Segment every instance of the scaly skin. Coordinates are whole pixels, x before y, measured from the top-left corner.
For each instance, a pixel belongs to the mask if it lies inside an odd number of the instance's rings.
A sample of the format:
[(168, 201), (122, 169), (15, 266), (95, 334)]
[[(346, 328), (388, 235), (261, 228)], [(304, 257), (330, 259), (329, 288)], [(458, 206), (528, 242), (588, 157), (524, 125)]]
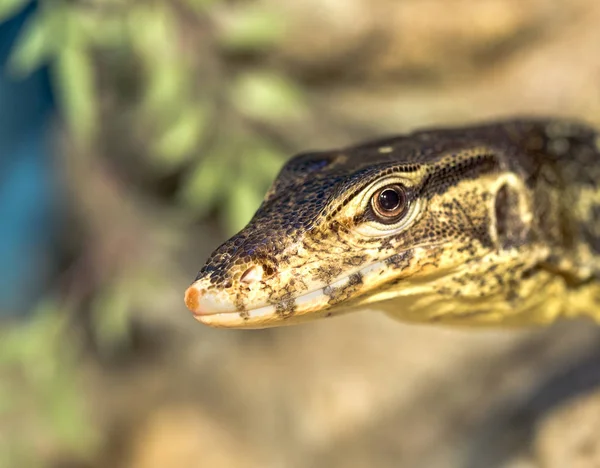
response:
[[(359, 309), (382, 310), (403, 321), (496, 326), (518, 326), (550, 323), (563, 316), (589, 315), (599, 319), (600, 286), (600, 136), (593, 129), (576, 122), (524, 119), (464, 128), (429, 130), (336, 150), (309, 153), (296, 156), (285, 165), (250, 224), (214, 252), (186, 292), (185, 303), (200, 322), (215, 327), (258, 328), (285, 325)], [(379, 192), (390, 198), (390, 189), (398, 196), (384, 206), (398, 206), (398, 212), (384, 211)]]

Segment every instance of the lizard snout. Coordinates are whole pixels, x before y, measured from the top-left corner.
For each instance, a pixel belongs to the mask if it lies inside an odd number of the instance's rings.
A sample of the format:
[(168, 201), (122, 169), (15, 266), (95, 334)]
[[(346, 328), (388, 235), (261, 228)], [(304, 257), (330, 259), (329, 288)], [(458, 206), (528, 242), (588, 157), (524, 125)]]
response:
[(209, 315), (221, 312), (226, 312), (230, 310), (231, 306), (227, 307), (229, 304), (222, 304), (222, 301), (218, 301), (196, 283), (194, 283), (185, 291), (185, 303), (189, 310), (195, 315)]
[(266, 304), (265, 298), (261, 297), (261, 283), (275, 274), (276, 269), (261, 259), (257, 259), (250, 262), (238, 269), (225, 268), (221, 270), (227, 272), (222, 278), (217, 279), (209, 274), (201, 274), (197, 279), (185, 292), (185, 303), (189, 310), (196, 316), (201, 316), (240, 311), (245, 309), (247, 305), (256, 303), (261, 306)]

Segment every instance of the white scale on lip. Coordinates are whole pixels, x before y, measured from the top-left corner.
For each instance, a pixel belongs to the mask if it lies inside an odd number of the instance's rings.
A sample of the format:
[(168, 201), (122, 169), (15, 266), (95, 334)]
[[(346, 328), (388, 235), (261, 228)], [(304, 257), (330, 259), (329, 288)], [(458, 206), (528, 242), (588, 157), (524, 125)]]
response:
[[(311, 309), (319, 308), (326, 305), (329, 300), (329, 296), (324, 293), (324, 289), (328, 287), (335, 289), (345, 286), (350, 280), (350, 275), (339, 279), (330, 284), (300, 296), (295, 299), (295, 305), (302, 313), (302, 309), (312, 305)], [(252, 309), (247, 311), (251, 318), (255, 318), (268, 316), (276, 313), (274, 305), (270, 305)], [(364, 278), (382, 272), (383, 262), (376, 262), (356, 271)]]
[(260, 307), (255, 309), (248, 310), (247, 313), (248, 313), (250, 317), (260, 317), (269, 316), (275, 313), (275, 306), (271, 305), (267, 305), (267, 306)]
[[(339, 279), (329, 285), (323, 287), (297, 297), (294, 302), (300, 313), (309, 307), (314, 310), (327, 305), (329, 300), (329, 296), (325, 294), (324, 289), (328, 287), (334, 289), (344, 287), (350, 280), (351, 275)], [(359, 273), (364, 278), (374, 274), (380, 274), (383, 270), (384, 262), (376, 262), (359, 270), (353, 274)], [(275, 312), (274, 306), (268, 306), (248, 311), (251, 317), (263, 317)]]
[[(326, 306), (329, 300), (329, 296), (325, 294), (324, 290), (326, 287), (339, 288), (348, 283), (352, 274), (359, 273), (363, 278), (368, 280), (371, 277), (382, 275), (387, 269), (383, 260), (366, 266), (354, 273), (339, 279), (332, 283), (300, 296), (295, 299), (295, 304), (298, 315), (321, 309)], [(207, 314), (199, 317), (199, 319), (207, 324), (219, 324), (224, 326), (240, 324), (243, 320), (241, 312), (237, 311), (223, 311), (212, 314)], [(267, 305), (253, 309), (250, 309), (246, 311), (248, 317), (253, 321), (262, 319), (267, 320), (277, 315), (276, 308), (274, 305)]]
[[(295, 305), (301, 313), (309, 307), (312, 309), (319, 308), (326, 305), (330, 297), (324, 293), (324, 286), (311, 292), (298, 296), (295, 300)], [(247, 311), (250, 317), (255, 318), (268, 316), (276, 313), (276, 308), (272, 305), (252, 309)], [(344, 277), (329, 285), (332, 288), (337, 288), (342, 287), (349, 282), (349, 277)]]
[[(339, 279), (330, 284), (300, 296), (295, 299), (295, 305), (300, 313), (309, 309), (314, 310), (326, 306), (329, 300), (329, 296), (324, 293), (324, 289), (328, 287), (335, 289), (345, 286), (349, 282), (351, 274)], [(227, 322), (239, 316), (241, 311), (229, 309), (233, 304), (223, 304), (213, 298), (204, 297), (203, 299), (210, 301), (214, 313), (206, 314), (203, 316), (211, 321), (214, 320)], [(267, 305), (253, 309), (250, 309), (246, 311), (250, 318), (263, 318), (276, 315), (276, 307), (273, 305)], [(366, 266), (352, 274), (360, 273), (363, 278), (368, 278), (369, 276), (381, 274), (384, 270), (384, 263), (381, 261)], [(212, 319), (208, 318), (212, 316)]]

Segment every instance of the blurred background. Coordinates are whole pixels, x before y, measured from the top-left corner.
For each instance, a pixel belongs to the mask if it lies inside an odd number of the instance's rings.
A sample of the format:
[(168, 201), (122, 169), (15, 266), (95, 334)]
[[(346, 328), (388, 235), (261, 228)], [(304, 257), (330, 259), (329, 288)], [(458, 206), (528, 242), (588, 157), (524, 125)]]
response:
[(196, 323), (183, 304), (183, 293), (211, 251), (248, 221), (281, 165), (295, 152), (335, 146), (437, 124), (461, 124), (515, 114), (571, 116), (600, 126), (600, 2), (594, 0), (77, 0), (0, 0), (0, 468), (27, 467), (237, 468), (370, 467), (560, 468), (600, 466), (600, 343), (600, 331), (584, 321), (525, 331), (472, 331), (405, 325), (369, 311), (295, 327), (258, 331), (215, 330)]

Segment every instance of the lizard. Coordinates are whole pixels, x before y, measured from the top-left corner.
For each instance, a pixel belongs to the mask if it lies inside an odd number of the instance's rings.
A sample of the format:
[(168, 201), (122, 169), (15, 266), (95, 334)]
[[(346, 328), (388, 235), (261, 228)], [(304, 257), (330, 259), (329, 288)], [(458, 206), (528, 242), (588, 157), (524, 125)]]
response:
[(215, 250), (185, 293), (185, 303), (199, 322), (213, 327), (263, 328), (294, 324), (363, 309), (382, 311), (401, 321), (469, 326), (511, 327), (547, 325), (561, 318), (587, 316), (600, 321), (600, 170), (600, 133), (587, 124), (569, 119), (522, 118), (484, 122), (471, 126), (424, 129), (408, 134), (381, 138), (338, 149), (308, 151), (293, 157), (284, 165), (249, 224)]

